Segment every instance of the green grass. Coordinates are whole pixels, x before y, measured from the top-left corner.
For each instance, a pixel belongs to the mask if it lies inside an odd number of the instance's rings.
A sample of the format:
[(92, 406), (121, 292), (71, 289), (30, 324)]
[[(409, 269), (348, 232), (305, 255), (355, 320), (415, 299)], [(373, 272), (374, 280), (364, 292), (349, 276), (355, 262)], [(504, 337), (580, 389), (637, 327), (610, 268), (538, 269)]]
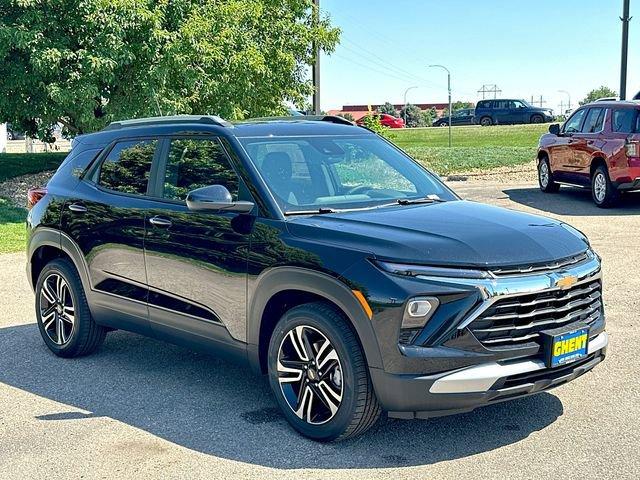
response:
[(6, 199), (0, 197), (0, 254), (22, 251), (25, 249), (25, 221), (27, 213), (26, 209), (15, 207)]
[(412, 156), (440, 175), (473, 171), (479, 169), (487, 169), (525, 164), (535, 158), (538, 141), (541, 135), (548, 131), (548, 124), (535, 124), (534, 125), (494, 126), (490, 127), (466, 126), (452, 128), (452, 148), (448, 148), (448, 128), (427, 128), (394, 130), (392, 141)]
[(21, 153), (0, 154), (0, 182), (4, 181), (10, 178), (26, 174), (38, 173), (44, 171), (56, 169), (64, 159), (68, 153), (53, 152), (49, 153), (37, 153), (33, 154)]

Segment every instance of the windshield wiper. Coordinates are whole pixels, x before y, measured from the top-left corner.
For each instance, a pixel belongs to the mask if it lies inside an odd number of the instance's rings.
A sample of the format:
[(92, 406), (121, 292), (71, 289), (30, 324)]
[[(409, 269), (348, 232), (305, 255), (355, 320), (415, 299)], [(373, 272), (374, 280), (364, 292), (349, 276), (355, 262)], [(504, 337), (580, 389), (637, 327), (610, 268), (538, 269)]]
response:
[(421, 198), (412, 199), (402, 198), (396, 199), (396, 202), (401, 205), (406, 205), (426, 203), (442, 203), (447, 201), (436, 197), (423, 197)]
[(336, 210), (335, 210), (331, 208), (326, 208), (323, 207), (313, 210), (287, 211), (284, 212), (284, 215), (288, 216), (299, 215), (326, 214), (331, 213), (336, 213)]

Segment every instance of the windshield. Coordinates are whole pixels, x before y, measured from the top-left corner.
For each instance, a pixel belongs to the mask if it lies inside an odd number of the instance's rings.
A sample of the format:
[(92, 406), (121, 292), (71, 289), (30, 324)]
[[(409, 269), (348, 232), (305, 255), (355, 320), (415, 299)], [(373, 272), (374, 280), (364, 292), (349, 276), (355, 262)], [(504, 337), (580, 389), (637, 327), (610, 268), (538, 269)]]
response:
[(239, 138), (242, 144), (260, 172), (283, 211), (290, 214), (307, 211), (365, 208), (411, 199), (426, 199), (434, 201), (454, 200), (458, 198), (436, 178), (411, 160), (400, 151), (376, 135), (350, 137), (344, 136)]

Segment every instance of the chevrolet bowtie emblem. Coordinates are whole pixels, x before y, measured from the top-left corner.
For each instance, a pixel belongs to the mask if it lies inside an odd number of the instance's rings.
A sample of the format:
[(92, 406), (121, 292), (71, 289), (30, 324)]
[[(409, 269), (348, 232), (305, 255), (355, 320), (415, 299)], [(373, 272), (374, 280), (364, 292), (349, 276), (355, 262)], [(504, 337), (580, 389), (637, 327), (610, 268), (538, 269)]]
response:
[(568, 276), (561, 278), (556, 281), (556, 286), (562, 289), (566, 289), (570, 288), (577, 283), (578, 279), (574, 276)]

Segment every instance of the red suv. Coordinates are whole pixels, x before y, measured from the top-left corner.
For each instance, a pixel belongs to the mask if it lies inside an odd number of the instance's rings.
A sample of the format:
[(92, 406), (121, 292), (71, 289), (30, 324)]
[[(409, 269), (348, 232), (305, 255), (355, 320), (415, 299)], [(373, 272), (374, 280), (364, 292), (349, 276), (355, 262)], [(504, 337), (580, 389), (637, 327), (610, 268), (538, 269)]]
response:
[[(393, 128), (404, 128), (405, 125), (403, 119), (387, 114), (380, 114), (376, 113), (372, 115), (379, 117), (382, 125), (386, 127)], [(366, 115), (356, 121), (357, 125), (361, 125), (365, 122), (365, 118), (369, 115)]]
[(549, 127), (549, 133), (541, 136), (538, 152), (538, 174), (540, 187), (543, 192), (557, 192), (561, 184), (591, 187), (594, 202), (600, 207), (606, 208), (614, 205), (623, 191), (640, 190), (640, 103), (635, 101), (599, 101), (582, 106), (576, 110), (563, 125), (553, 124)]

